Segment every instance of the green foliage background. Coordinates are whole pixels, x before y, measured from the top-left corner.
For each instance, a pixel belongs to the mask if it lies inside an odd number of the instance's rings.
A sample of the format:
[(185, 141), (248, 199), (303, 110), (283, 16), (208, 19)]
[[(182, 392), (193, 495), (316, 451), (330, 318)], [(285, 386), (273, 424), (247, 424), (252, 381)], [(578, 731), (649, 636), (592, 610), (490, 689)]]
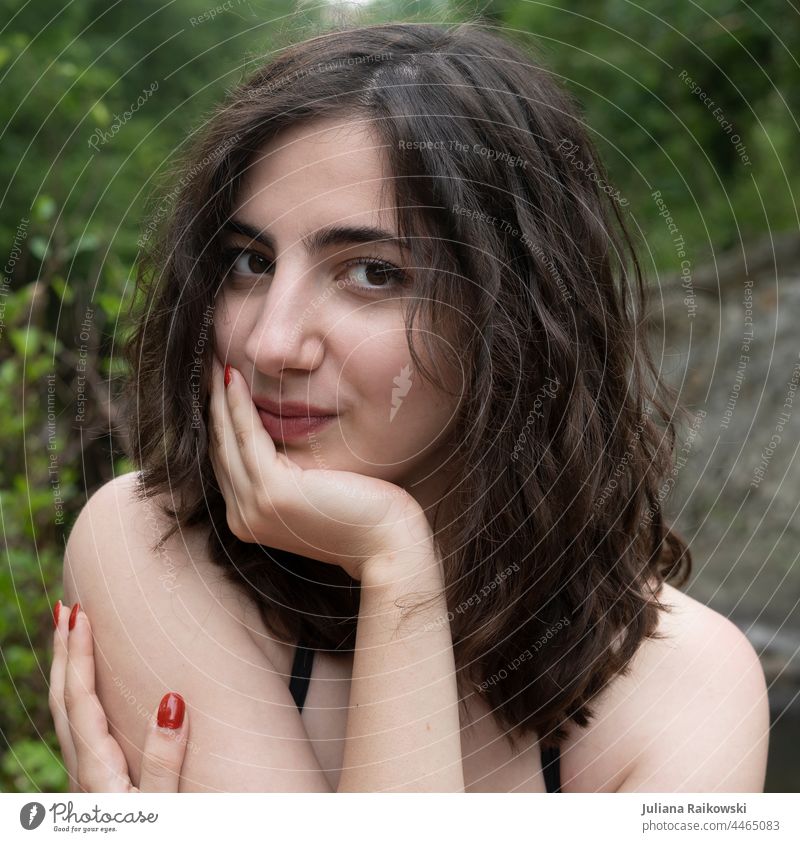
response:
[[(0, 259), (4, 268), (0, 290), (0, 520), (3, 538), (0, 571), (0, 789), (6, 791), (63, 791), (67, 787), (47, 704), (53, 604), (61, 595), (61, 564), (66, 536), (88, 494), (115, 474), (130, 470), (115, 419), (115, 379), (119, 373), (117, 346), (125, 334), (137, 248), (145, 217), (169, 190), (173, 160), (213, 102), (280, 44), (316, 31), (332, 8), (279, 0), (231, 0), (210, 19), (211, 0), (54, 3), (2, 0), (0, 42), (2, 154), (0, 158)], [(702, 5), (655, 0), (641, 8), (623, 0), (603, 0), (589, 4), (517, 2), (480, 3), (377, 3), (351, 15), (352, 22), (481, 20), (539, 48), (552, 69), (579, 98), (615, 185), (628, 200), (633, 229), (639, 230), (649, 276), (679, 271), (679, 260), (650, 193), (659, 189), (686, 236), (694, 265), (743, 240), (798, 226), (795, 196), (800, 158), (797, 154), (800, 68), (789, 47), (800, 43), (800, 18), (790, 4), (776, 0), (756, 0), (748, 5), (728, 0), (704, 0)], [(717, 120), (680, 77), (682, 69), (715, 101), (741, 138), (751, 165), (746, 166)], [(155, 81), (158, 85), (124, 125), (113, 127)], [(88, 143), (98, 129), (110, 134), (95, 150)]]

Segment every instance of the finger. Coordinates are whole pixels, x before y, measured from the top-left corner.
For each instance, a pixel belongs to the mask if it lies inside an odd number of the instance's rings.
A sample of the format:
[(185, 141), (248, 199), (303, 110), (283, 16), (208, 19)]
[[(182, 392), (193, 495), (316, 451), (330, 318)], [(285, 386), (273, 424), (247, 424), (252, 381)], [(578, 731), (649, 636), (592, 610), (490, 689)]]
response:
[(214, 356), (212, 378), (214, 385), (210, 405), (210, 414), (212, 462), (224, 496), (229, 506), (237, 505), (235, 484), (232, 478), (241, 476), (244, 472), (244, 468), (241, 464), (241, 458), (229, 437), (231, 427), (223, 380), (224, 376), (224, 369)]
[[(255, 432), (251, 421), (249, 427), (240, 424), (238, 429), (234, 426), (229, 395), (238, 389), (238, 398), (244, 392), (245, 398), (252, 408), (252, 412), (257, 416), (244, 381), (239, 372), (232, 369), (230, 373), (231, 379), (228, 386), (224, 386), (224, 368), (220, 364), (215, 371), (217, 399), (213, 409), (216, 413), (217, 437), (222, 443), (215, 457), (220, 461), (223, 475), (225, 476), (229, 492), (226, 501), (230, 524), (232, 513), (236, 522), (236, 533), (244, 540), (257, 540), (253, 532), (253, 525), (249, 522), (247, 513), (251, 505), (251, 499), (254, 482), (248, 469), (245, 464), (244, 448), (253, 440)], [(266, 445), (274, 451), (274, 445), (257, 417), (259, 426), (266, 440)]]
[(95, 692), (95, 667), (91, 627), (87, 616), (77, 603), (74, 607), (74, 626), (69, 631), (67, 643), (68, 660), (65, 674), (64, 697), (69, 726), (76, 754), (77, 779), (82, 789), (92, 792), (128, 791), (130, 784), (127, 774), (127, 767), (120, 747), (109, 733), (106, 715), (101, 703)]
[(175, 793), (179, 791), (180, 777), (188, 742), (188, 717), (184, 700), (180, 694), (171, 692), (162, 697), (156, 717), (149, 724), (143, 751), (139, 787), (140, 792), (162, 792)]
[(231, 369), (231, 381), (227, 389), (227, 403), (234, 442), (239, 452), (246, 479), (250, 484), (258, 483), (269, 489), (268, 477), (274, 472), (273, 467), (277, 454), (273, 441), (263, 425), (248, 388), (244, 379), (236, 369)]
[(58, 600), (54, 609), (53, 659), (50, 672), (49, 705), (64, 763), (70, 782), (70, 791), (77, 791), (77, 758), (67, 716), (64, 700), (64, 685), (68, 658), (67, 649), (68, 621), (71, 608)]
[[(217, 484), (226, 503), (226, 507), (233, 509), (234, 501), (233, 489), (231, 483), (228, 466), (224, 459), (220, 457), (220, 453), (224, 454), (225, 449), (223, 431), (224, 411), (218, 388), (212, 388), (209, 404), (209, 457)], [(212, 361), (212, 382), (221, 381), (222, 377), (220, 373), (223, 369), (215, 354)]]
[[(287, 498), (281, 491), (295, 474), (280, 469), (277, 452), (272, 439), (264, 427), (244, 378), (237, 369), (231, 369), (231, 378), (228, 386), (226, 399), (230, 424), (227, 438), (238, 452), (243, 472), (231, 475), (242, 525), (253, 541), (263, 542), (263, 530), (265, 522), (277, 515), (282, 525), (294, 535), (294, 531), (284, 522), (280, 512), (282, 498)], [(256, 536), (255, 531), (262, 531), (262, 537)]]

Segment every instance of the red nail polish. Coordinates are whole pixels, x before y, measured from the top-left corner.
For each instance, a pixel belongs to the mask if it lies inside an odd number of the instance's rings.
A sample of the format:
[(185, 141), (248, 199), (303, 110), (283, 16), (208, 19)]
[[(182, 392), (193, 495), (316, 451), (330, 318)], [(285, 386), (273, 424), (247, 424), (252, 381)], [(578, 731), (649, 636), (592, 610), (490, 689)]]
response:
[(55, 629), (58, 625), (59, 618), (60, 614), (60, 610), (62, 605), (60, 598), (54, 605), (53, 614), (54, 627)]
[(231, 368), (230, 364), (226, 364), (225, 368), (224, 377), (224, 384), (226, 388), (227, 388), (231, 381), (232, 377), (231, 372)]
[(73, 607), (70, 614), (68, 626), (69, 630), (73, 629), (75, 625), (78, 612), (80, 609), (80, 604), (76, 603)]
[(181, 695), (173, 692), (168, 692), (162, 699), (159, 706), (157, 716), (157, 723), (159, 727), (175, 730), (180, 728), (184, 719), (185, 709), (185, 702)]

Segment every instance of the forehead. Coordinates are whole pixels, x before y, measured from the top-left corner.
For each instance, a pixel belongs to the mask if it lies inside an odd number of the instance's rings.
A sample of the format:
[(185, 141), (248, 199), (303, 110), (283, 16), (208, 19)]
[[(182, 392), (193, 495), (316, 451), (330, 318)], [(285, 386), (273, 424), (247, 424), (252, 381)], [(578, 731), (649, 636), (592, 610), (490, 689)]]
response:
[(301, 124), (285, 129), (254, 157), (245, 173), (237, 199), (236, 210), (274, 232), (290, 230), (299, 234), (333, 223), (352, 225), (372, 225), (396, 231), (392, 180), (381, 140), (366, 120), (338, 118)]

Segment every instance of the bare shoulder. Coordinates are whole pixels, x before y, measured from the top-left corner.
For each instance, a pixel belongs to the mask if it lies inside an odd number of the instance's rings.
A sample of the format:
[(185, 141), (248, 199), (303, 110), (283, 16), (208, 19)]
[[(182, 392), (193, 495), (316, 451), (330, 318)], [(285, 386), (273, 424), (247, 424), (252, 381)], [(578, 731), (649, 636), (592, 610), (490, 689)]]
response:
[[(768, 747), (769, 717), (766, 683), (758, 655), (744, 634), (731, 620), (668, 584), (663, 586), (658, 599), (670, 609), (660, 613), (658, 631), (662, 638), (643, 640), (627, 674), (616, 678), (598, 702), (596, 719), (582, 741), (579, 733), (573, 738), (579, 760), (574, 771), (589, 790), (669, 792), (686, 791), (763, 791)], [(592, 756), (596, 762), (588, 773), (580, 767)]]
[(128, 760), (133, 780), (137, 781), (146, 724), (164, 693), (172, 690), (183, 694), (190, 712), (190, 746), (184, 766), (182, 789), (189, 791), (330, 791), (285, 682), (243, 624), (247, 609), (247, 597), (206, 558), (204, 532), (178, 531), (159, 548), (158, 542), (169, 522), (154, 499), (139, 500), (136, 495), (137, 474), (125, 474), (99, 488), (84, 506), (70, 534), (64, 558), (64, 593), (67, 603), (79, 601), (89, 617), (94, 634), (97, 689), (112, 730)]
[[(95, 591), (111, 586), (117, 589), (144, 587), (150, 597), (175, 596), (182, 587), (196, 588), (199, 581), (216, 599), (237, 600), (245, 607), (243, 596), (224, 574), (207, 560), (204, 530), (179, 530), (161, 545), (160, 540), (171, 524), (161, 505), (171, 503), (168, 497), (149, 496), (143, 499), (138, 494), (138, 473), (132, 472), (121, 475), (106, 483), (93, 493), (80, 513), (70, 534), (65, 559), (65, 595), (71, 600), (71, 589), (79, 578), (85, 594), (91, 598)], [(81, 553), (72, 551), (76, 544), (80, 545)], [(116, 578), (113, 582), (108, 580), (113, 572)]]

